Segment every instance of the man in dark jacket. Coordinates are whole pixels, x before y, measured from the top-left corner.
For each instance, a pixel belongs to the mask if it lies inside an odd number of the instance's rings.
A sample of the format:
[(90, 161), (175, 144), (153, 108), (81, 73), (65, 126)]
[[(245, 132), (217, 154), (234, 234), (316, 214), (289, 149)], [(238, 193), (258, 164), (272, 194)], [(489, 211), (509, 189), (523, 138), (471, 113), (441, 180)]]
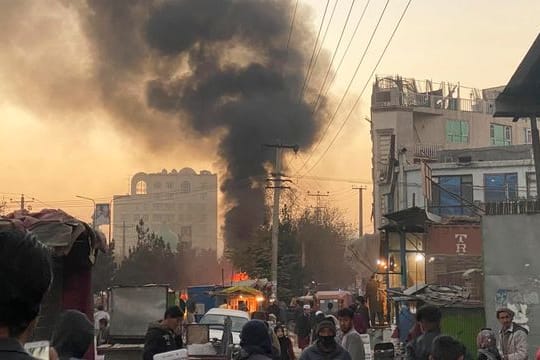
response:
[(422, 331), (422, 335), (421, 335), (407, 344), (407, 360), (428, 360), (430, 355), (434, 339), (441, 334), (440, 325), (442, 316), (441, 311), (436, 306), (426, 305), (417, 310), (417, 322), (420, 323)]
[(75, 310), (67, 310), (60, 315), (54, 330), (51, 342), (51, 345), (56, 351), (60, 360), (68, 360), (82, 359), (92, 343), (94, 339), (94, 325), (88, 319), (85, 314)]
[(466, 353), (466, 349), (464, 345), (455, 339), (450, 336), (439, 336), (434, 339), (432, 347), (430, 359), (433, 360), (464, 360)]
[(341, 345), (336, 342), (335, 338), (337, 331), (334, 321), (330, 318), (326, 318), (317, 325), (317, 339), (314, 344), (305, 349), (302, 353), (299, 360), (351, 360), (351, 356), (349, 354)]
[(0, 360), (27, 360), (34, 359), (23, 349), (23, 344), (27, 341), (36, 325), (42, 299), (51, 284), (52, 278), (51, 264), (48, 249), (31, 234), (15, 229), (14, 225), (0, 225)]
[(164, 320), (150, 324), (145, 337), (143, 360), (153, 360), (153, 355), (180, 349), (183, 345), (180, 330), (184, 314), (178, 306), (174, 306), (167, 309), (164, 315)]
[(298, 347), (302, 350), (309, 346), (311, 333), (312, 323), (313, 322), (311, 314), (311, 307), (308, 303), (303, 306), (303, 311), (296, 320), (296, 330), (298, 338)]
[(258, 320), (251, 320), (243, 326), (240, 336), (240, 343), (241, 349), (239, 358), (243, 360), (270, 360), (274, 357), (271, 338), (268, 332), (268, 328), (264, 321)]

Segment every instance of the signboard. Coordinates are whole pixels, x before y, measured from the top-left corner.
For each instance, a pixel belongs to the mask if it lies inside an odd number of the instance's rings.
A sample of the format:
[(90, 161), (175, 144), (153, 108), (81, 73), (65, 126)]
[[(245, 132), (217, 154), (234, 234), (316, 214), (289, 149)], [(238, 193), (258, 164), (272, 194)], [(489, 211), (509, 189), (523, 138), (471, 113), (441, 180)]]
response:
[(430, 225), (427, 230), (426, 250), (426, 254), (433, 255), (439, 254), (440, 255), (477, 256), (482, 256), (482, 238), (480, 225), (476, 224), (465, 225), (461, 224), (457, 225)]
[(165, 286), (135, 286), (133, 287), (123, 287), (111, 288), (110, 307), (111, 307), (110, 336), (114, 338), (144, 338), (148, 327), (149, 323), (162, 319), (167, 307), (167, 296), (168, 288)]
[(103, 203), (99, 204), (96, 204), (95, 213), (95, 226), (106, 225), (110, 225), (110, 205), (107, 203)]

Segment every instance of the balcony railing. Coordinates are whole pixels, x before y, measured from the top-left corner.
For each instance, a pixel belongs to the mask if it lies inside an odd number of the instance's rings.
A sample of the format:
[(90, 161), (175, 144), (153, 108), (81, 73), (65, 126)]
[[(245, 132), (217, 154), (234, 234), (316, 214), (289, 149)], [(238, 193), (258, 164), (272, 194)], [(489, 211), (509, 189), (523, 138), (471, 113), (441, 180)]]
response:
[(512, 200), (496, 202), (487, 202), (482, 205), (485, 210), (485, 215), (512, 215), (523, 214), (540, 213), (540, 201), (535, 199), (521, 199), (519, 200)]
[(437, 160), (438, 158), (438, 152), (444, 148), (441, 144), (415, 144), (414, 149), (413, 155), (415, 159), (432, 160)]

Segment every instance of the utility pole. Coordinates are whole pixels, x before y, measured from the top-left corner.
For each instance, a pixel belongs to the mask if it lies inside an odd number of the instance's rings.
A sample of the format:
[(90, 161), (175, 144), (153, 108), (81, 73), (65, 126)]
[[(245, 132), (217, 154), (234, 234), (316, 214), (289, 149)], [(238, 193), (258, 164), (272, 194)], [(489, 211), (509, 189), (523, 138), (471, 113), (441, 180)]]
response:
[(539, 182), (540, 174), (540, 136), (538, 128), (536, 116), (532, 115), (530, 117), (531, 131), (532, 141), (533, 155), (535, 170), (537, 194), (537, 199), (540, 199), (540, 180)]
[(358, 190), (359, 198), (359, 239), (361, 239), (363, 235), (363, 191), (367, 188), (364, 186), (355, 187), (353, 186), (352, 190)]
[(126, 225), (125, 221), (123, 221), (122, 226), (122, 261), (124, 261), (126, 257)]
[(321, 197), (330, 197), (329, 192), (326, 192), (326, 194), (321, 194), (320, 191), (317, 191), (317, 193), (313, 194), (308, 191), (308, 196), (315, 197), (317, 198), (316, 203), (315, 212), (317, 220), (317, 222), (320, 222), (320, 217), (321, 209), (327, 208), (323, 206), (321, 206)]
[[(22, 211), (26, 210), (26, 204), (30, 203), (34, 201), (33, 197), (32, 200), (26, 200), (24, 196), (24, 194), (21, 194), (20, 200), (16, 201), (12, 199), (10, 199), (11, 204), (12, 203), (16, 203), (20, 205), (20, 210)], [(31, 206), (27, 209), (31, 210)]]
[(272, 173), (272, 178), (266, 181), (273, 181), (273, 186), (266, 186), (274, 190), (273, 203), (272, 237), (272, 261), (271, 265), (272, 285), (272, 291), (271, 298), (277, 301), (278, 263), (279, 226), (280, 198), (281, 189), (287, 189), (290, 187), (284, 187), (282, 182), (290, 182), (290, 180), (282, 180), (281, 166), (282, 154), (283, 149), (292, 149), (296, 154), (299, 149), (299, 145), (269, 144), (265, 144), (264, 147), (273, 148), (276, 150), (276, 157), (274, 169), (274, 173)]

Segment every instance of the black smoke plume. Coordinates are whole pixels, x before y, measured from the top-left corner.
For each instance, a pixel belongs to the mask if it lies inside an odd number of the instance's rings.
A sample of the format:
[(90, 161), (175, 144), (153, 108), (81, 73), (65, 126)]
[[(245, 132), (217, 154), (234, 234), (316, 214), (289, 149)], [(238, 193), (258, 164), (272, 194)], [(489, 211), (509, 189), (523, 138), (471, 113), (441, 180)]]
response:
[[(164, 136), (162, 124), (173, 118), (181, 126), (187, 125), (201, 138), (222, 134), (218, 145), (219, 155), (226, 163), (226, 173), (222, 185), (229, 209), (226, 215), (224, 233), (228, 249), (241, 249), (265, 219), (265, 177), (267, 173), (267, 164), (273, 162), (275, 152), (261, 148), (266, 143), (298, 144), (304, 150), (311, 145), (319, 129), (320, 119), (312, 115), (312, 109), (308, 102), (299, 96), (314, 38), (303, 14), (296, 17), (293, 39), (287, 49), (287, 43), (294, 4), (287, 0), (167, 0), (163, 1), (141, 0), (89, 0), (79, 7), (85, 30), (95, 55), (95, 75), (107, 107), (124, 126), (147, 136), (150, 142), (157, 146), (156, 139), (169, 139), (168, 147), (174, 146), (174, 139)], [(142, 88), (145, 97), (134, 96)], [(309, 88), (305, 97), (309, 98)]]

